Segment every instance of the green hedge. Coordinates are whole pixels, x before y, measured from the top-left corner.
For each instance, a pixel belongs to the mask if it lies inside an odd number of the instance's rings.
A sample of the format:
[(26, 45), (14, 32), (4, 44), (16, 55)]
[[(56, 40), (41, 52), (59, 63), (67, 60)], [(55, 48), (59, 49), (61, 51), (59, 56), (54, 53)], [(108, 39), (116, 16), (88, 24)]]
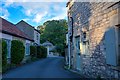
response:
[(2, 41), (2, 67), (5, 67), (7, 64), (7, 44), (4, 40), (0, 40), (0, 45)]
[(24, 57), (25, 53), (25, 48), (22, 42), (18, 40), (13, 40), (11, 43), (11, 63), (16, 64), (20, 64)]
[(30, 46), (30, 54), (32, 58), (31, 59), (34, 57), (40, 58), (44, 58), (47, 57), (47, 49), (45, 47), (41, 46)]
[(46, 58), (47, 56), (47, 49), (45, 47), (41, 46), (37, 46), (37, 58)]
[(36, 57), (37, 53), (37, 49), (36, 46), (30, 46), (30, 53), (31, 57)]

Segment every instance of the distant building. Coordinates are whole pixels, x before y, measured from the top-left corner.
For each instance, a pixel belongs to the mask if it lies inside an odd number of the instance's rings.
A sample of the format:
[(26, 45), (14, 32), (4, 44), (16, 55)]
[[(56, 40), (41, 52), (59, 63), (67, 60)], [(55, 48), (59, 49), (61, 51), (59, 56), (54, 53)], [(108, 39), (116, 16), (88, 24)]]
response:
[(32, 26), (26, 22), (22, 20), (16, 24), (16, 27), (23, 32), (28, 36), (34, 40), (34, 45), (40, 45), (40, 32), (37, 30)]
[(41, 45), (47, 48), (47, 57), (51, 57), (55, 55), (54, 54), (53, 52), (50, 52), (55, 49), (55, 45), (54, 47), (53, 44), (48, 41), (45, 42)]
[(119, 78), (120, 80), (120, 1), (118, 2), (98, 2), (100, 3), (92, 2), (75, 2), (75, 0), (71, 0), (67, 3), (68, 13), (68, 37), (68, 58), (69, 64), (68, 64), (71, 69), (78, 71), (78, 73), (80, 73), (87, 76), (88, 77), (92, 77), (94, 78), (100, 76), (106, 78)]
[(34, 40), (28, 36), (23, 32), (18, 29), (15, 25), (0, 17), (0, 21), (2, 25), (0, 25), (1, 29), (0, 27), (0, 36), (1, 34), (0, 38), (4, 39), (6, 41), (7, 45), (7, 50), (8, 52), (7, 57), (9, 62), (10, 62), (11, 54), (11, 41), (14, 40), (18, 40), (22, 41), (25, 47), (25, 58), (29, 57), (30, 53), (30, 46), (33, 42)]

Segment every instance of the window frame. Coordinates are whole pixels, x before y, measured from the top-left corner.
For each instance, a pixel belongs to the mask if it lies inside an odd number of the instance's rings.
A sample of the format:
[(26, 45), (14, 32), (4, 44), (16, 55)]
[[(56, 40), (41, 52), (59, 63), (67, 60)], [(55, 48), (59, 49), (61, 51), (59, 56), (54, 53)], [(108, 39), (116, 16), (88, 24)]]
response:
[(11, 40), (7, 39), (2, 39), (4, 40), (5, 40), (5, 41), (7, 45), (7, 58), (11, 58)]

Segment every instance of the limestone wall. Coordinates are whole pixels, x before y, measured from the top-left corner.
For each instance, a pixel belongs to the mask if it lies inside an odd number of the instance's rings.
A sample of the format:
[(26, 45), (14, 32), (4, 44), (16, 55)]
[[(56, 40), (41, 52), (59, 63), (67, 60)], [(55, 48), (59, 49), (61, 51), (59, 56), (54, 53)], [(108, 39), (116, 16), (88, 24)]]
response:
[[(68, 12), (73, 17), (74, 25), (73, 29), (74, 29), (73, 39), (74, 41), (74, 37), (78, 35), (83, 36), (82, 33), (82, 29), (85, 28), (87, 29), (87, 35), (89, 39), (89, 55), (81, 55), (82, 57), (82, 73), (91, 77), (97, 77), (97, 76), (113, 78), (117, 77), (120, 77), (120, 76), (118, 76), (118, 71), (117, 71), (112, 68), (114, 66), (110, 66), (106, 64), (106, 55), (104, 41), (104, 36), (107, 29), (116, 25), (120, 24), (120, 20), (119, 22), (120, 16), (119, 12), (120, 8), (120, 2), (117, 3), (113, 2), (106, 2), (96, 3), (82, 2), (75, 2)], [(73, 40), (73, 44), (75, 44), (74, 42)], [(75, 48), (73, 51), (75, 52)], [(74, 55), (74, 59), (76, 58)], [(75, 55), (75, 53), (72, 54)], [(74, 62), (75, 64), (75, 59)]]

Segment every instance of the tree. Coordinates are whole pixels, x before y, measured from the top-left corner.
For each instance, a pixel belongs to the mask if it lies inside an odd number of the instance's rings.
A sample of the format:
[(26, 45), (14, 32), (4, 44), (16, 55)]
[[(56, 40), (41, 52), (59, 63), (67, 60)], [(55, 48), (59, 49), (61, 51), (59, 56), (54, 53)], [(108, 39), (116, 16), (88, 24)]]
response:
[(54, 44), (56, 47), (57, 45), (57, 51), (60, 53), (64, 53), (65, 43), (66, 37), (67, 25), (67, 21), (63, 19), (61, 20), (57, 20), (47, 21), (43, 24), (44, 28), (44, 30), (42, 28), (40, 30), (42, 31), (43, 30), (43, 34), (42, 32), (41, 36), (40, 40), (42, 40), (40, 42), (42, 43), (46, 41), (47, 40)]
[(37, 27), (37, 30), (39, 30), (41, 34), (43, 33), (44, 29), (45, 29), (43, 25), (41, 25)]

